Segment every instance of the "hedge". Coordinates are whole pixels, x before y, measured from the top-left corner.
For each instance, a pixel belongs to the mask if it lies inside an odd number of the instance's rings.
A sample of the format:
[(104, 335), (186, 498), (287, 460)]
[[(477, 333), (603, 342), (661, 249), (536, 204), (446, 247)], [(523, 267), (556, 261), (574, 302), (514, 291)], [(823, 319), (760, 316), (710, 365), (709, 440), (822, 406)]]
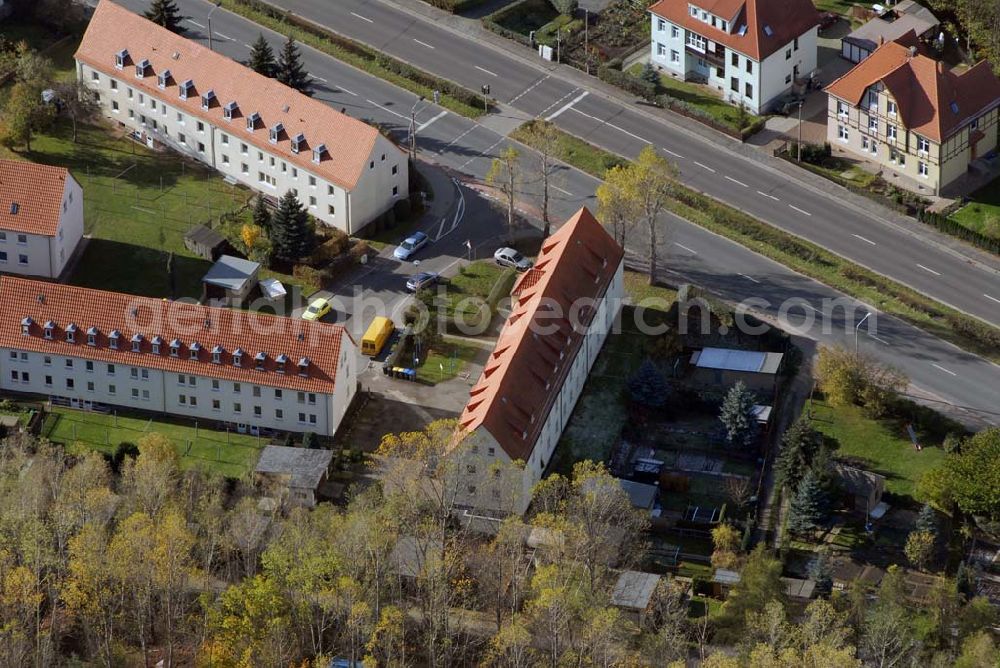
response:
[(500, 24), (499, 21), (510, 15), (520, 11), (524, 6), (538, 0), (517, 0), (517, 1), (481, 18), (481, 24), (487, 29), (505, 38), (518, 42), (531, 48), (534, 47), (529, 37), (509, 29)]
[(652, 83), (633, 76), (621, 70), (602, 65), (597, 69), (597, 75), (600, 80), (623, 89), (632, 94), (637, 95), (651, 102), (656, 101), (656, 85)]
[(505, 297), (509, 297), (516, 278), (516, 271), (512, 268), (507, 268), (499, 276), (492, 287), (486, 299), (486, 304), (491, 314), (496, 312), (498, 303)]
[(995, 254), (1000, 254), (1000, 239), (988, 236), (966, 227), (946, 216), (920, 208), (917, 212), (918, 220), (933, 227), (942, 232), (954, 236)]
[(484, 3), (486, 0), (424, 0), (426, 3), (449, 12), (457, 14), (476, 7)]

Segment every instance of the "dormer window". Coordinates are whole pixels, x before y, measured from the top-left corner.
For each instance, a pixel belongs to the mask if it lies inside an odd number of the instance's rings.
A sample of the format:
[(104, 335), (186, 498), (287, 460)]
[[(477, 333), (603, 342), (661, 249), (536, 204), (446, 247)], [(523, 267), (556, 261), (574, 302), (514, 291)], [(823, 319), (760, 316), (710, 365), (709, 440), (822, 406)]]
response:
[(75, 324), (71, 323), (66, 327), (65, 334), (65, 340), (70, 343), (75, 343), (75, 335), (77, 328)]
[(25, 317), (21, 322), (22, 334), (26, 336), (30, 334), (30, 330), (33, 323), (33, 319), (29, 317)]
[(286, 365), (288, 361), (287, 355), (283, 354), (279, 354), (275, 360), (277, 373), (285, 373)]
[(234, 101), (230, 101), (232, 102), (227, 103), (223, 109), (224, 120), (231, 121), (234, 115), (234, 114), (238, 112), (238, 104)]
[(87, 344), (90, 346), (96, 346), (97, 342), (96, 341), (99, 331), (97, 328), (92, 326), (87, 331)]
[(170, 353), (170, 357), (179, 357), (179, 350), (181, 345), (179, 339), (174, 339), (169, 343)]
[(255, 357), (255, 367), (257, 370), (262, 371), (265, 369), (265, 364), (267, 356), (265, 352), (258, 352)]
[(117, 69), (123, 69), (126, 62), (128, 60), (129, 54), (127, 49), (123, 49), (115, 55), (115, 65)]
[(233, 366), (238, 367), (242, 367), (242, 358), (244, 353), (241, 348), (237, 348), (233, 353), (232, 358), (233, 356)]
[(158, 80), (158, 87), (163, 89), (167, 86), (171, 76), (170, 70), (168, 69), (160, 73), (157, 78)]
[(304, 134), (300, 133), (292, 137), (291, 144), (291, 149), (293, 153), (298, 154), (300, 151), (302, 146), (305, 142)]
[(194, 84), (192, 79), (188, 79), (181, 84), (179, 88), (179, 99), (188, 99), (189, 95), (194, 89)]
[(189, 359), (196, 361), (199, 359), (199, 355), (201, 348), (200, 344), (197, 342), (192, 342), (189, 348)]
[(144, 59), (136, 65), (135, 74), (136, 78), (143, 78), (145, 75), (147, 70), (151, 67), (150, 63), (148, 59)]
[(304, 357), (299, 360), (298, 365), (298, 371), (299, 375), (304, 377), (308, 375), (308, 370), (310, 365), (310, 361), (308, 357)]
[(251, 132), (255, 130), (257, 125), (260, 121), (260, 115), (257, 111), (247, 117), (246, 125), (247, 129)]
[(142, 335), (137, 333), (132, 336), (131, 341), (131, 346), (132, 352), (138, 353), (141, 352), (141, 346), (143, 338)]
[(224, 349), (221, 345), (216, 345), (212, 350), (212, 362), (215, 364), (220, 364), (222, 355), (224, 353)]
[(152, 353), (156, 355), (160, 355), (160, 350), (163, 340), (160, 336), (154, 336), (150, 343), (151, 343)]
[(274, 126), (270, 130), (269, 141), (272, 143), (277, 143), (282, 132), (284, 131), (283, 124), (279, 122)]
[(108, 334), (109, 342), (109, 347), (112, 349), (117, 350), (119, 346), (120, 334), (119, 330), (113, 330)]
[(312, 156), (312, 162), (319, 164), (327, 150), (325, 144), (321, 144), (313, 149)]
[(56, 326), (53, 321), (49, 320), (45, 324), (43, 328), (43, 334), (44, 338), (49, 340), (53, 339), (53, 332)]
[(201, 96), (201, 104), (202, 108), (206, 110), (210, 108), (215, 99), (215, 95), (214, 90), (210, 90)]

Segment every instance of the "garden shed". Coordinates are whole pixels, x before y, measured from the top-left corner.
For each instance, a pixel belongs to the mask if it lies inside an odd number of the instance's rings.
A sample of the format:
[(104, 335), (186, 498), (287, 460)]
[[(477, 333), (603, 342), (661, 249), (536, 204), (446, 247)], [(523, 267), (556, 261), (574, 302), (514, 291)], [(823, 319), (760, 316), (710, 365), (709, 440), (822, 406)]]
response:
[(241, 306), (249, 296), (252, 290), (257, 286), (260, 267), (259, 263), (229, 255), (222, 255), (203, 278), (204, 292), (204, 301), (226, 300), (232, 306)]
[(656, 589), (662, 577), (657, 574), (626, 570), (621, 573), (612, 592), (611, 603), (622, 610), (626, 617), (638, 625), (642, 625), (653, 598)]
[(204, 225), (198, 225), (187, 232), (184, 236), (184, 245), (189, 251), (202, 258), (213, 262), (230, 250), (229, 242), (219, 232)]
[(783, 358), (782, 353), (707, 347), (693, 353), (691, 357), (692, 380), (706, 386), (727, 389), (741, 380), (751, 391), (770, 393), (774, 392), (776, 377)]

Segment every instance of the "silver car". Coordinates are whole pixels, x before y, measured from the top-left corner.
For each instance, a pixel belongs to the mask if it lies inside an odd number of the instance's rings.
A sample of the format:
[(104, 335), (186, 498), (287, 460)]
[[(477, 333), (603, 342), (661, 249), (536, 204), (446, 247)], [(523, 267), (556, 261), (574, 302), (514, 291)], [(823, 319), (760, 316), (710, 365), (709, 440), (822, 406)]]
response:
[(504, 247), (497, 250), (494, 254), (494, 258), (497, 264), (502, 266), (515, 268), (519, 272), (527, 271), (533, 266), (533, 262), (514, 249), (508, 247)]

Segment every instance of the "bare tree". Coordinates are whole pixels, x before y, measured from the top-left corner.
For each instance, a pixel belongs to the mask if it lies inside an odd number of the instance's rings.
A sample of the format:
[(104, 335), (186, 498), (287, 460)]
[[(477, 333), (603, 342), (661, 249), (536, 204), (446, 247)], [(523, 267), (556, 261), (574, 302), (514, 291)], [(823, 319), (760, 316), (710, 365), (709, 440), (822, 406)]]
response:
[(100, 109), (97, 100), (95, 91), (76, 78), (71, 81), (57, 84), (56, 91), (63, 110), (70, 119), (72, 124), (73, 138), (75, 144), (78, 139), (78, 124), (89, 122), (96, 118)]
[(508, 232), (512, 241), (515, 225), (515, 206), (516, 188), (520, 179), (519, 152), (512, 146), (508, 146), (493, 161), (490, 169), (486, 176), (486, 182), (499, 190), (504, 197), (506, 204), (507, 222)]

